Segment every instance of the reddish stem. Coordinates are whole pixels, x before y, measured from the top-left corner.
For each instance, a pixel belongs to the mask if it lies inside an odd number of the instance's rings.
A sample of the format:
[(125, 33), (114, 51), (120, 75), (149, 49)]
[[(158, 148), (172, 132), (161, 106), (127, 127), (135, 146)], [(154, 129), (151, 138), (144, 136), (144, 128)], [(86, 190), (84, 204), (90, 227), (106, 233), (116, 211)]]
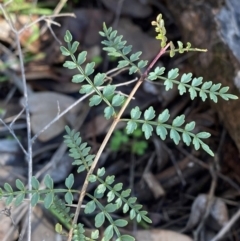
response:
[(170, 43), (169, 43), (163, 48), (162, 48), (150, 64), (144, 73), (143, 72), (144, 79), (146, 78), (149, 72), (158, 60), (166, 51), (170, 45)]

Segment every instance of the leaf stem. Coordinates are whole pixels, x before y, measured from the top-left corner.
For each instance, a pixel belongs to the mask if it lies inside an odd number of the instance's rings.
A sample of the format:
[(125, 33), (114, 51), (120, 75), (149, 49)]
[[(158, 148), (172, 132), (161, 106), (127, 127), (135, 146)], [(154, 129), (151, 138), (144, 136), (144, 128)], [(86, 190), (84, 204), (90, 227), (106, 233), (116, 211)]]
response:
[[(134, 87), (119, 112), (115, 117), (113, 122), (108, 131), (97, 153), (89, 171), (88, 172), (84, 182), (77, 206), (72, 224), (73, 227), (75, 223), (76, 224), (81, 208), (82, 203), (89, 183), (88, 179), (89, 177), (93, 172), (104, 149), (108, 142), (112, 134), (122, 115), (132, 99), (138, 89), (143, 82), (146, 78), (149, 72), (158, 60), (166, 51), (169, 48), (170, 44), (169, 42), (164, 48), (162, 48), (150, 64), (143, 74), (142, 74)], [(69, 233), (68, 241), (72, 241), (72, 236), (73, 230), (72, 228)]]

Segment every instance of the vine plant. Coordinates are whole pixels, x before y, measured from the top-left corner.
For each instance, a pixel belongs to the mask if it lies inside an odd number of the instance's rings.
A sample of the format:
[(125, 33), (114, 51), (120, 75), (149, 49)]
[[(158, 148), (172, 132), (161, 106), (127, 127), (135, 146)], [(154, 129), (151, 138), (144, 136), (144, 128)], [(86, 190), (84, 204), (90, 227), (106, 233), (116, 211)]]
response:
[[(105, 101), (104, 116), (108, 119), (112, 118), (113, 122), (96, 155), (89, 154), (91, 149), (87, 143), (83, 142), (79, 132), (66, 127), (65, 142), (69, 148), (70, 155), (74, 160), (72, 164), (77, 167), (77, 173), (86, 171), (87, 175), (81, 191), (72, 189), (75, 177), (71, 173), (65, 180), (66, 189), (55, 189), (53, 179), (47, 174), (44, 179), (45, 188), (40, 188), (39, 180), (32, 176), (32, 188), (30, 192), (18, 178), (16, 182), (16, 189), (11, 187), (7, 182), (0, 190), (0, 198), (5, 200), (7, 206), (14, 202), (17, 206), (24, 201), (26, 194), (32, 193), (31, 203), (34, 207), (37, 203), (42, 202), (46, 208), (56, 215), (62, 224), (69, 229), (68, 240), (82, 241), (87, 240), (96, 240), (100, 239), (99, 228), (103, 226), (106, 220), (109, 221), (102, 236), (101, 240), (108, 241), (115, 235), (117, 241), (130, 241), (135, 240), (133, 236), (121, 234), (120, 229), (129, 223), (124, 219), (116, 219), (110, 214), (120, 209), (124, 213), (129, 213), (130, 219), (139, 221), (152, 222), (147, 216), (147, 212), (142, 209), (142, 205), (137, 204), (137, 199), (131, 196), (131, 189), (123, 189), (123, 183), (114, 183), (114, 176), (105, 176), (105, 167), (100, 168), (93, 172), (100, 157), (116, 126), (120, 121), (126, 123), (127, 134), (133, 133), (137, 128), (141, 129), (146, 139), (149, 139), (154, 131), (164, 141), (168, 134), (176, 145), (182, 140), (188, 146), (192, 144), (197, 151), (200, 147), (213, 157), (213, 152), (204, 141), (211, 136), (206, 132), (194, 132), (195, 122), (185, 123), (185, 115), (178, 116), (169, 124), (170, 113), (168, 109), (157, 115), (152, 105), (142, 113), (138, 105), (131, 110), (129, 118), (122, 118), (126, 108), (140, 86), (146, 80), (162, 80), (166, 90), (172, 89), (174, 84), (178, 86), (179, 94), (182, 95), (188, 91), (192, 100), (198, 95), (204, 102), (208, 97), (216, 103), (221, 96), (224, 100), (237, 99), (237, 96), (227, 93), (229, 87), (221, 87), (221, 84), (214, 84), (210, 81), (204, 83), (202, 77), (192, 77), (192, 73), (186, 73), (179, 77), (179, 71), (176, 67), (165, 74), (165, 67), (152, 69), (157, 61), (163, 54), (169, 53), (171, 58), (177, 53), (182, 53), (190, 51), (207, 51), (202, 49), (192, 48), (190, 42), (183, 48), (183, 42), (177, 41), (177, 49), (172, 42), (168, 42), (164, 22), (160, 13), (156, 20), (152, 22), (160, 42), (161, 47), (155, 58), (150, 64), (144, 60), (140, 60), (141, 52), (131, 53), (132, 45), (126, 45), (126, 41), (122, 40), (122, 36), (118, 36), (116, 31), (103, 24), (103, 30), (99, 34), (106, 39), (102, 41), (104, 51), (107, 51), (108, 55), (119, 58), (117, 69), (129, 68), (129, 75), (137, 74), (139, 77), (129, 96), (116, 92), (116, 85), (107, 83), (108, 77), (106, 73), (95, 73), (94, 62), (88, 63), (83, 67), (86, 60), (87, 51), (83, 51), (75, 56), (79, 43), (73, 40), (71, 33), (67, 31), (64, 38), (67, 46), (60, 46), (62, 54), (71, 58), (64, 63), (64, 67), (71, 69), (76, 69), (80, 72), (72, 77), (72, 82), (77, 83), (83, 83), (80, 90), (80, 94), (92, 94), (89, 102), (89, 106), (96, 106)], [(84, 197), (89, 200), (83, 209), (86, 214), (96, 212), (95, 223), (96, 230), (91, 233), (90, 237), (85, 236), (85, 230), (83, 224), (77, 222)], [(71, 214), (68, 205), (73, 204), (73, 193), (79, 193), (79, 199), (75, 214)], [(99, 182), (93, 194), (86, 193), (88, 182)], [(57, 232), (64, 234), (61, 224), (56, 224)], [(57, 193), (64, 193), (64, 201), (57, 197)], [(102, 204), (101, 199), (107, 196), (107, 205)]]

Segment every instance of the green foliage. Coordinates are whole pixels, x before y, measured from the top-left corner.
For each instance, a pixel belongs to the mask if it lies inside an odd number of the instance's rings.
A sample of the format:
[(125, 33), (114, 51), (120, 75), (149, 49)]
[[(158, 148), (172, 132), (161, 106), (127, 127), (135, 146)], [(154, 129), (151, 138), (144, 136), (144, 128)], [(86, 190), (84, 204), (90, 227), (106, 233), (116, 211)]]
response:
[(77, 165), (78, 167), (77, 172), (79, 173), (89, 169), (89, 165), (90, 167), (92, 163), (95, 156), (96, 155), (90, 155), (89, 153), (91, 149), (91, 147), (88, 147), (86, 142), (82, 143), (82, 139), (80, 136), (80, 132), (75, 132), (75, 130), (70, 130), (70, 129), (67, 125), (66, 128), (65, 128), (68, 135), (65, 135), (64, 137), (65, 141), (64, 141), (69, 148), (70, 156), (75, 160), (73, 163), (73, 165)]
[(110, 141), (110, 147), (112, 151), (129, 150), (131, 153), (139, 155), (143, 155), (148, 146), (148, 145), (147, 141), (143, 139), (143, 132), (138, 127), (132, 134), (128, 135), (126, 132), (117, 130), (113, 134)]
[(156, 19), (156, 21), (152, 21), (152, 25), (157, 27), (155, 27), (155, 32), (158, 33), (157, 37), (155, 38), (161, 41), (161, 47), (165, 47), (167, 43), (166, 30), (164, 25), (165, 25), (164, 21), (162, 17), (162, 14), (159, 14)]
[[(28, 15), (33, 14), (46, 15), (50, 15), (54, 12), (46, 5), (48, 4), (41, 4), (37, 3), (36, 5), (26, 0), (15, 0), (6, 6), (6, 9), (9, 14), (10, 13), (15, 12)], [(3, 3), (9, 3), (9, 0), (3, 0)], [(2, 14), (1, 10), (0, 12), (0, 16)]]
[[(181, 140), (188, 146), (192, 144), (197, 151), (200, 147), (211, 156), (215, 155), (204, 141), (211, 136), (208, 132), (202, 132), (196, 133), (194, 121), (185, 124), (185, 115), (179, 115), (170, 122), (170, 114), (168, 108), (159, 113), (151, 106), (142, 112), (138, 106), (132, 109), (129, 118), (121, 119), (123, 113), (138, 87), (145, 79), (154, 80), (162, 80), (167, 91), (173, 88), (174, 84), (178, 86), (179, 94), (182, 95), (188, 91), (192, 100), (198, 96), (204, 101), (208, 98), (217, 103), (219, 97), (225, 100), (238, 99), (234, 95), (227, 93), (229, 87), (223, 87), (219, 84), (214, 84), (210, 81), (204, 83), (202, 77), (193, 77), (191, 73), (184, 74), (179, 78), (178, 68), (172, 69), (165, 74), (165, 68), (156, 67), (151, 73), (152, 63), (146, 68), (148, 62), (140, 59), (141, 51), (132, 54), (132, 45), (126, 45), (126, 41), (122, 40), (123, 36), (118, 36), (116, 30), (109, 28), (104, 24), (100, 35), (106, 39), (102, 41), (103, 47), (110, 57), (119, 58), (117, 69), (129, 67), (129, 75), (140, 74), (139, 80), (128, 98), (116, 92), (117, 85), (107, 82), (109, 78), (106, 73), (95, 73), (95, 61), (86, 63), (87, 51), (76, 52), (80, 44), (74, 40), (70, 32), (66, 31), (64, 38), (67, 47), (61, 45), (60, 49), (63, 55), (70, 59), (64, 62), (64, 67), (77, 70), (77, 74), (73, 75), (72, 82), (82, 84), (79, 93), (90, 96), (89, 106), (96, 106), (104, 102), (106, 106), (104, 110), (104, 115), (107, 119), (114, 118), (113, 123), (101, 147), (100, 152), (105, 146), (118, 122), (122, 121), (126, 123), (126, 133), (116, 131), (111, 140), (111, 147), (117, 150), (124, 144), (131, 144), (131, 152), (142, 155), (147, 145), (147, 141), (154, 133), (164, 141), (168, 135), (177, 146)], [(74, 160), (72, 164), (77, 167), (77, 173), (84, 172), (88, 174), (85, 182), (95, 183), (96, 187), (93, 194), (73, 189), (74, 177), (71, 173), (65, 180), (66, 188), (56, 189), (52, 178), (48, 174), (43, 178), (45, 187), (41, 187), (38, 179), (33, 176), (31, 180), (32, 190), (27, 189), (21, 180), (16, 179), (16, 189), (6, 182), (0, 190), (0, 199), (4, 199), (7, 205), (13, 204), (18, 205), (23, 202), (27, 194), (32, 193), (31, 206), (41, 203), (55, 215), (61, 223), (69, 229), (73, 227), (73, 240), (78, 241), (99, 239), (99, 230), (104, 226), (102, 241), (109, 241), (116, 235), (116, 241), (129, 241), (136, 240), (131, 236), (121, 234), (120, 229), (128, 225), (128, 221), (122, 218), (115, 218), (112, 214), (117, 211), (128, 214), (131, 220), (135, 219), (138, 222), (144, 221), (151, 224), (146, 211), (142, 210), (142, 205), (136, 203), (138, 198), (131, 196), (131, 189), (124, 189), (122, 183), (115, 183), (115, 176), (106, 175), (104, 167), (98, 168), (94, 174), (94, 170), (100, 154), (92, 154), (91, 149), (86, 142), (83, 142), (79, 132), (66, 127), (65, 143), (69, 148), (69, 154)], [(70, 213), (70, 208), (65, 205), (73, 204), (73, 194), (82, 192), (87, 199), (84, 211), (86, 215), (90, 214), (94, 216), (96, 230), (92, 232), (90, 237), (86, 237), (84, 226), (80, 223), (72, 226), (72, 220), (73, 214)], [(174, 46), (172, 42), (167, 42), (164, 20), (163, 21), (161, 13), (152, 24), (156, 27), (157, 37), (161, 42), (163, 53), (170, 46), (170, 56), (173, 57), (176, 52), (181, 53), (188, 51), (205, 51), (190, 47), (190, 43), (184, 48), (182, 42), (177, 42), (178, 48)], [(56, 224), (56, 231), (63, 234), (62, 225)], [(64, 201), (57, 197), (57, 193), (63, 193)], [(142, 73), (143, 68), (147, 69)], [(118, 107), (121, 109), (118, 114)]]
[[(147, 222), (152, 222), (147, 216), (147, 212), (142, 210), (142, 205), (136, 204), (136, 198), (130, 197), (131, 189), (123, 190), (123, 183), (118, 183), (114, 184), (115, 176), (108, 176), (104, 179), (105, 173), (105, 168), (98, 168), (96, 176), (93, 174), (89, 176), (89, 182), (94, 182), (98, 181), (99, 183), (95, 190), (94, 195), (87, 193), (86, 194), (91, 200), (85, 205), (84, 212), (89, 215), (98, 209), (97, 215), (95, 217), (95, 227), (100, 228), (105, 222), (107, 219), (110, 224), (105, 231), (104, 236), (105, 240), (110, 240), (115, 232), (118, 238), (121, 238), (121, 235), (118, 229), (119, 225), (127, 225), (127, 221), (121, 219), (115, 220), (111, 217), (110, 213), (114, 212), (119, 209), (122, 209), (122, 212), (125, 213), (129, 212), (130, 216), (130, 219), (136, 219), (139, 223), (142, 219)], [(68, 135), (64, 136), (65, 142), (70, 148), (70, 155), (74, 160), (73, 165), (79, 165), (78, 172), (83, 171), (89, 171), (89, 167), (91, 166), (94, 155), (89, 155), (90, 149), (86, 143), (82, 143), (80, 133), (70, 129), (69, 127), (65, 127)], [(108, 203), (105, 207), (101, 204), (101, 199), (106, 195)]]
[[(61, 51), (64, 56), (70, 56), (73, 61), (66, 60), (63, 66), (69, 69), (77, 69), (80, 73), (73, 76), (72, 82), (79, 83), (88, 82), (83, 84), (80, 90), (80, 94), (93, 94), (89, 101), (89, 106), (97, 106), (103, 101), (108, 105), (104, 110), (105, 117), (108, 119), (116, 114), (116, 110), (115, 108), (120, 106), (124, 103), (125, 99), (124, 95), (119, 94), (115, 94), (116, 86), (111, 84), (104, 85), (106, 78), (106, 73), (97, 73), (94, 77), (92, 82), (90, 77), (94, 72), (95, 62), (87, 63), (84, 68), (83, 64), (84, 64), (86, 60), (87, 52), (83, 51), (78, 54), (77, 59), (74, 55), (77, 49), (78, 45), (76, 41), (72, 43), (72, 37), (71, 32), (67, 31), (64, 39), (67, 44), (67, 48), (63, 46), (59, 47)], [(129, 64), (131, 58), (133, 62), (139, 60), (140, 53), (130, 55)], [(139, 61), (138, 65), (142, 68), (146, 65), (147, 62)], [(135, 72), (140, 69), (134, 65), (130, 70)], [(121, 42), (121, 38), (118, 38), (115, 44), (122, 44), (127, 41)], [(119, 50), (111, 46), (111, 50), (115, 51)], [(119, 68), (125, 67), (127, 65), (119, 65)], [(109, 52), (110, 50), (108, 47), (107, 49)], [(112, 38), (109, 37), (112, 41)], [(109, 32), (108, 30), (105, 31)], [(126, 56), (125, 59), (126, 62)]]
[[(70, 207), (67, 207), (64, 201), (59, 198), (56, 196), (54, 196), (54, 198), (53, 202), (50, 207), (49, 210), (53, 215), (57, 217), (60, 222), (67, 228), (70, 229), (72, 221), (73, 215), (74, 217), (73, 213), (70, 213)], [(61, 233), (59, 228), (61, 224), (58, 224), (58, 232)]]
[[(166, 30), (164, 20), (162, 17), (162, 14), (159, 14), (156, 19), (156, 21), (152, 21), (152, 25), (155, 26), (155, 30), (158, 34), (156, 37), (156, 39), (160, 40), (161, 44), (161, 48), (166, 47), (167, 43)], [(187, 44), (185, 48), (184, 49), (183, 44), (181, 41), (177, 41), (178, 48), (175, 47), (172, 41), (169, 42), (170, 48), (170, 57), (174, 57), (175, 53), (177, 52), (181, 54), (185, 52), (193, 51), (197, 51), (206, 52), (207, 50), (205, 49), (191, 48), (191, 43), (187, 42)]]
[(42, 201), (45, 207), (45, 208), (49, 209), (50, 207), (53, 203), (56, 193), (61, 192), (61, 193), (65, 193), (65, 200), (68, 204), (72, 204), (73, 196), (72, 197), (72, 192), (79, 192), (76, 190), (71, 190), (70, 188), (74, 181), (73, 176), (73, 174), (70, 174), (68, 178), (66, 178), (65, 184), (67, 188), (68, 189), (54, 189), (53, 179), (47, 174), (44, 178), (45, 189), (40, 189), (40, 185), (38, 180), (33, 176), (31, 180), (32, 182), (32, 191), (29, 191), (19, 179), (16, 180), (16, 187), (17, 191), (14, 191), (11, 185), (7, 183), (4, 184), (4, 189), (0, 188), (0, 200), (4, 198), (5, 200), (6, 205), (10, 205), (13, 201), (16, 206), (20, 205), (24, 200), (25, 196), (29, 193), (32, 193), (31, 204), (33, 206)]
[(102, 48), (107, 52), (109, 56), (113, 56), (117, 58), (122, 58), (122, 60), (120, 60), (119, 59), (117, 68), (122, 69), (120, 68), (129, 67), (129, 75), (133, 75), (132, 74), (137, 72), (141, 73), (141, 69), (145, 67), (147, 65), (148, 61), (140, 60), (139, 59), (142, 53), (141, 51), (131, 54), (132, 46), (130, 45), (126, 46), (126, 41), (122, 40), (123, 36), (122, 35), (118, 36), (117, 35), (117, 31), (112, 29), (111, 27), (109, 28), (108, 29), (104, 23), (103, 27), (103, 31), (99, 32), (101, 36), (106, 38), (107, 39), (102, 41), (102, 44), (106, 46), (106, 47)]
[(188, 147), (192, 143), (197, 151), (201, 147), (208, 153), (213, 156), (214, 156), (213, 152), (212, 152), (207, 144), (203, 142), (202, 138), (203, 139), (209, 138), (210, 134), (206, 132), (202, 132), (195, 134), (193, 130), (195, 126), (195, 122), (193, 121), (183, 126), (185, 123), (185, 115), (178, 116), (173, 120), (172, 124), (165, 123), (170, 119), (169, 109), (164, 110), (161, 114), (158, 115), (157, 121), (154, 121), (155, 117), (155, 110), (151, 106), (146, 110), (145, 110), (143, 119), (140, 119), (142, 113), (138, 107), (133, 108), (131, 111), (131, 119), (124, 119), (124, 121), (127, 121), (127, 133), (132, 133), (136, 129), (138, 125), (142, 125), (142, 130), (144, 133), (146, 139), (150, 138), (152, 134), (155, 126), (156, 134), (163, 140), (165, 140), (169, 129), (170, 131), (170, 137), (174, 142), (177, 146), (181, 139)]
[(208, 98), (212, 99), (216, 104), (219, 96), (225, 100), (233, 99), (237, 99), (238, 97), (234, 95), (225, 92), (227, 92), (229, 88), (230, 87), (222, 87), (221, 89), (221, 84), (213, 84), (212, 81), (204, 82), (203, 84), (203, 78), (201, 77), (196, 78), (192, 78), (192, 73), (184, 74), (182, 75), (180, 80), (176, 80), (179, 75), (179, 69), (177, 68), (173, 69), (168, 72), (167, 77), (161, 76), (165, 73), (165, 68), (163, 66), (162, 68), (156, 67), (154, 71), (150, 73), (149, 74), (148, 79), (151, 80), (155, 80), (157, 79), (164, 80), (164, 84), (165, 88), (167, 91), (173, 88), (174, 83), (178, 86), (179, 94), (182, 95), (188, 91), (190, 93), (190, 97), (192, 100), (197, 97), (197, 93), (203, 102), (204, 101)]
[(99, 232), (100, 231), (96, 230), (91, 233), (91, 237), (87, 237), (83, 234), (85, 233), (84, 225), (80, 223), (75, 225), (74, 224), (73, 232), (73, 236), (72, 240), (75, 241), (93, 241), (98, 239), (99, 237)]

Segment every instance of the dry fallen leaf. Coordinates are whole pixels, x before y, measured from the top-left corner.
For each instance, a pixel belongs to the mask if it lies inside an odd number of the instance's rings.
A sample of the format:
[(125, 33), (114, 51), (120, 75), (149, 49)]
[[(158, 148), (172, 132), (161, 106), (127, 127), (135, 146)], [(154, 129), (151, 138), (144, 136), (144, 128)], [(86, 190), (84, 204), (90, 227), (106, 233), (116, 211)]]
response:
[(156, 199), (160, 197), (165, 195), (165, 191), (161, 185), (157, 180), (154, 175), (150, 172), (148, 172), (143, 174), (143, 178), (147, 184), (149, 188), (149, 190), (150, 188), (153, 194)]
[(222, 227), (229, 221), (228, 211), (226, 205), (221, 199), (217, 198), (216, 198), (211, 210), (211, 214), (214, 219), (215, 220), (216, 220), (218, 224)]
[[(68, 107), (75, 102), (75, 99), (66, 95), (52, 92), (41, 92), (30, 95), (29, 100), (29, 104), (31, 115), (31, 124), (32, 130), (34, 134), (38, 133), (40, 131), (59, 114)], [(63, 131), (65, 126), (67, 123), (67, 119), (66, 115), (74, 115), (80, 107), (75, 107), (68, 113), (53, 124), (45, 131), (38, 136), (39, 140), (44, 142), (49, 140), (55, 137)], [(25, 99), (21, 98), (21, 104), (23, 105)]]
[[(205, 213), (208, 200), (208, 195), (204, 194), (200, 194), (194, 201), (191, 208), (191, 212), (186, 228), (188, 230), (195, 227), (202, 219)], [(214, 200), (210, 209), (210, 213), (209, 214), (217, 223), (220, 227), (224, 226), (227, 222), (229, 220), (228, 213), (226, 205), (221, 199), (214, 197)]]
[(193, 241), (189, 236), (176, 232), (169, 230), (152, 229), (152, 230), (137, 231), (135, 236), (136, 240), (137, 241)]

